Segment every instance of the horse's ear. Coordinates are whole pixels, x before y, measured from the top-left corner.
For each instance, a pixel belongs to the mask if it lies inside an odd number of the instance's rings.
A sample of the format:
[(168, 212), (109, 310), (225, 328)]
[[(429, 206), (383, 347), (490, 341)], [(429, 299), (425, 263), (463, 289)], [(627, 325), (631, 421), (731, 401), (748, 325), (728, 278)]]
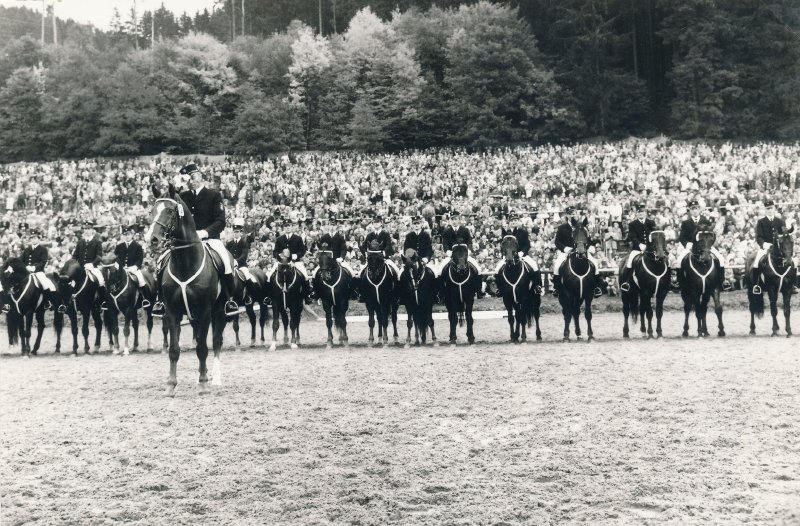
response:
[(582, 225), (585, 227), (588, 227), (589, 222), (587, 217), (584, 217), (582, 221)]
[(177, 191), (175, 187), (172, 183), (169, 183), (168, 188), (168, 193), (170, 197), (174, 199), (177, 193)]
[(154, 184), (152, 185), (151, 186), (151, 192), (156, 199), (160, 198), (161, 196), (161, 190)]

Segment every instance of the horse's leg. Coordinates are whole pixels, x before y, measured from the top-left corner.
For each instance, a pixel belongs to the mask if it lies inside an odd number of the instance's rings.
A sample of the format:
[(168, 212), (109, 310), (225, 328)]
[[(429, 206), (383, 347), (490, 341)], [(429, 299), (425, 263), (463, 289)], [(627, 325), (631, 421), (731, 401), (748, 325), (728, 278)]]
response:
[(519, 311), (517, 317), (521, 333), (520, 336), (520, 342), (524, 344), (527, 340), (526, 328), (530, 325), (530, 317), (524, 302), (520, 304)]
[(37, 325), (37, 336), (32, 350), (32, 354), (35, 355), (37, 354), (41, 344), (41, 341), (45, 326), (45, 311), (43, 307), (40, 307), (35, 313), (35, 317)]
[(770, 306), (770, 310), (773, 321), (772, 330), (772, 337), (777, 336), (779, 332), (779, 325), (777, 321), (777, 316), (778, 312), (777, 301), (778, 292), (776, 288), (770, 287), (769, 286), (768, 291)]
[(265, 342), (265, 333), (264, 331), (268, 314), (268, 307), (262, 303), (260, 309), (259, 321), (260, 331), (260, 335), (261, 343), (264, 344)]
[(284, 345), (289, 344), (289, 333), (290, 325), (289, 312), (290, 308), (282, 310), (280, 314), (283, 327), (283, 341)]
[(449, 342), (453, 347), (456, 343), (456, 326), (458, 322), (458, 314), (457, 307), (453, 306), (448, 306), (448, 317), (450, 324)]
[(31, 330), (33, 318), (33, 313), (31, 312), (24, 315), (23, 318), (22, 325), (21, 325), (23, 333), (21, 337), (22, 343), (22, 348), (23, 352), (26, 356), (30, 356), (31, 350), (30, 340), (31, 334)]
[[(152, 331), (153, 327), (153, 321), (152, 310), (149, 306), (145, 311), (146, 318), (147, 340), (146, 352), (150, 352), (153, 350), (151, 342)], [(138, 315), (137, 318), (138, 321)]]
[(782, 292), (783, 296), (783, 309), (785, 321), (785, 328), (787, 337), (791, 337), (792, 333), (790, 321), (791, 305), (791, 300), (792, 294), (790, 286), (788, 289)]
[[(410, 347), (412, 327), (414, 326), (415, 322), (414, 323), (413, 310), (406, 304), (407, 314), (407, 337), (405, 345), (405, 349)], [(418, 329), (416, 332), (418, 333)]]
[(272, 340), (270, 344), (270, 350), (273, 351), (276, 349), (277, 334), (280, 326), (281, 320), (280, 315), (279, 308), (275, 302), (273, 302), (273, 311), (272, 334)]
[(332, 348), (333, 343), (334, 339), (333, 331), (334, 321), (334, 306), (330, 303), (324, 300), (323, 301), (323, 307), (328, 336), (326, 343), (326, 348), (328, 349)]
[(512, 343), (516, 343), (517, 339), (515, 336), (515, 318), (513, 310), (513, 307), (510, 302), (506, 302), (507, 317), (507, 321), (509, 326), (510, 336), (510, 340)]
[(657, 292), (656, 297), (655, 313), (656, 317), (656, 338), (662, 338), (662, 327), (661, 323), (663, 314), (663, 306), (666, 294), (658, 294)]
[[(395, 344), (398, 344), (399, 336), (397, 326), (399, 305), (393, 301), (390, 308), (392, 327), (393, 325), (393, 339)], [(387, 323), (387, 331), (388, 329), (388, 321)]]
[(207, 363), (208, 351), (207, 338), (211, 323), (209, 317), (213, 317), (213, 314), (206, 314), (206, 319), (198, 319), (195, 325), (196, 352), (199, 362), (199, 394), (206, 394), (209, 392)]
[(570, 305), (562, 305), (562, 315), (564, 319), (564, 324), (563, 337), (562, 341), (569, 341), (570, 329), (570, 325), (572, 318), (572, 313)]
[(698, 330), (698, 337), (702, 337), (705, 336), (704, 318), (705, 314), (704, 309), (705, 303), (701, 295), (695, 306), (695, 313), (697, 322)]
[(165, 322), (166, 316), (162, 320), (162, 330), (164, 342), (162, 348), (162, 353), (170, 348), (171, 342), (171, 334), (170, 329), (167, 323)]
[(298, 309), (294, 307), (290, 309), (290, 321), (291, 343), (291, 349), (297, 349), (299, 345), (300, 341), (299, 328), (300, 321), (303, 309), (302, 301)]
[(68, 311), (68, 316), (70, 320), (71, 330), (72, 335), (73, 339), (73, 347), (72, 354), (76, 356), (78, 352), (79, 342), (78, 336), (79, 330), (78, 316), (77, 312), (74, 308)]
[(431, 340), (434, 346), (438, 346), (438, 341), (435, 332), (435, 323), (433, 317), (433, 301), (428, 308), (427, 315), (428, 325), (431, 335)]
[(61, 335), (63, 328), (64, 314), (56, 308), (53, 319), (55, 334), (56, 332), (56, 338), (55, 353), (60, 353), (61, 343)]
[(723, 318), (723, 307), (721, 299), (721, 294), (719, 289), (715, 289), (713, 296), (716, 316), (718, 321), (718, 336), (723, 338), (726, 334), (724, 329)]
[(82, 315), (81, 333), (84, 339), (84, 350), (86, 354), (90, 354), (89, 339), (89, 330), (90, 312), (83, 312)]
[(251, 339), (250, 348), (255, 347), (256, 343), (256, 326), (257, 320), (256, 315), (254, 309), (254, 303), (250, 303), (249, 305), (245, 305), (245, 310), (251, 326)]
[(475, 344), (475, 337), (473, 327), (474, 327), (473, 312), (473, 299), (468, 299), (465, 303), (465, 316), (467, 324), (467, 338), (469, 344)]
[(177, 383), (177, 364), (180, 357), (179, 334), (178, 330), (182, 316), (174, 317), (168, 311), (162, 320), (165, 330), (169, 335), (169, 349), (170, 369), (166, 393), (167, 396), (174, 396), (175, 390)]
[(580, 311), (581, 301), (582, 300), (578, 299), (573, 302), (572, 309), (572, 315), (574, 323), (574, 331), (576, 335), (576, 339), (581, 340), (580, 317)]
[(689, 318), (691, 313), (692, 307), (691, 302), (684, 298), (684, 309), (685, 319), (683, 327), (682, 337), (689, 337)]
[(225, 327), (227, 320), (223, 313), (219, 313), (212, 316), (211, 326), (212, 330), (212, 345), (214, 354), (212, 370), (212, 377), (211, 386), (222, 387), (222, 382), (221, 362), (220, 355), (223, 343), (223, 336)]
[(370, 331), (368, 341), (370, 346), (372, 346), (374, 342), (374, 334), (373, 332), (375, 324), (375, 314), (374, 309), (370, 306), (368, 306), (368, 325)]
[(592, 320), (593, 316), (592, 307), (593, 296), (589, 294), (585, 300), (584, 311), (584, 315), (587, 325), (587, 342), (590, 342), (594, 340), (592, 324)]
[(653, 314), (653, 308), (652, 304), (653, 298), (650, 296), (641, 295), (640, 300), (643, 306), (644, 304), (644, 314), (647, 319), (647, 329), (646, 331), (648, 340), (653, 338), (653, 329), (652, 324)]
[(640, 292), (639, 295), (639, 309), (640, 327), (640, 331), (643, 335), (647, 333), (646, 324), (646, 319), (648, 307), (647, 303), (648, 299), (645, 294)]
[(629, 293), (622, 291), (621, 296), (623, 305), (622, 310), (624, 319), (623, 330), (623, 338), (629, 338), (629, 326), (630, 304), (627, 298)]
[(235, 336), (235, 346), (233, 350), (238, 351), (241, 344), (239, 334), (239, 321), (238, 315), (233, 317), (232, 322), (233, 329)]
[[(126, 324), (124, 328), (127, 331), (129, 328), (129, 320), (133, 330), (133, 344), (132, 351), (139, 351), (139, 339), (138, 335), (139, 327), (139, 320), (138, 313), (135, 307), (132, 307), (126, 320)], [(128, 347), (128, 334), (130, 333), (125, 333), (125, 347)]]

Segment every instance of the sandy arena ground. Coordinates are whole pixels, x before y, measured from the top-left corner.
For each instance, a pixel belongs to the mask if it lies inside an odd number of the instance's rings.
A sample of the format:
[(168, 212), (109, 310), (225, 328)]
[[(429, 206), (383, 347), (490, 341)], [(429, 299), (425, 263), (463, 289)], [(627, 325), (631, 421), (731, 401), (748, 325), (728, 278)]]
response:
[(462, 328), (459, 347), (366, 348), (366, 323), (350, 324), (351, 349), (325, 349), (322, 323), (303, 322), (304, 349), (267, 352), (262, 348), (223, 352), (223, 386), (206, 397), (197, 396), (197, 360), (192, 351), (182, 353), (176, 398), (163, 397), (168, 367), (167, 354), (98, 355), (73, 357), (53, 355), (50, 328), (42, 356), (26, 359), (5, 351), (0, 361), (0, 440), (2, 444), (2, 524), (392, 524), (546, 524), (583, 521), (590, 524), (709, 523), (800, 524), (800, 349), (796, 339), (767, 337), (770, 321), (761, 319), (758, 337), (747, 337), (748, 314), (727, 311), (728, 338), (679, 338), (682, 314), (666, 313), (664, 341), (621, 340), (621, 314), (595, 315), (596, 342), (560, 344), (561, 318), (549, 313), (543, 321), (545, 342), (509, 345), (505, 320), (478, 320), (476, 346), (465, 346)]

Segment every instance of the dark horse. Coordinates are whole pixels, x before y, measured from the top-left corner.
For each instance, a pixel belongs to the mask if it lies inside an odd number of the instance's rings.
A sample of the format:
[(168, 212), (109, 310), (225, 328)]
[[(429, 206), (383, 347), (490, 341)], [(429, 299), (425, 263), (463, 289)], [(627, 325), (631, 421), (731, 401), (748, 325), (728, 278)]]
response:
[[(102, 328), (102, 318), (100, 304), (97, 297), (100, 285), (81, 264), (72, 259), (65, 263), (58, 275), (60, 296), (60, 304), (57, 311), (66, 313), (70, 320), (73, 339), (73, 355), (77, 355), (78, 343), (78, 313), (82, 316), (81, 332), (84, 339), (84, 352), (90, 354), (89, 339), (89, 320), (93, 319), (96, 332), (94, 347), (94, 352), (100, 351)], [(60, 338), (57, 342), (57, 348), (60, 347)]]
[[(361, 297), (364, 302), (368, 312), (370, 333), (369, 338), (370, 345), (374, 343), (374, 333), (375, 319), (377, 316), (378, 328), (378, 337), (384, 345), (388, 345), (388, 327), (389, 321), (397, 307), (396, 296), (397, 292), (396, 287), (397, 281), (385, 261), (384, 254), (377, 241), (373, 241), (367, 249), (367, 267), (362, 276), (360, 285)], [(394, 337), (396, 341), (398, 337), (395, 325)]]
[(335, 259), (331, 251), (325, 243), (317, 255), (318, 261), (318, 272), (312, 281), (312, 285), (317, 296), (321, 301), (325, 315), (328, 334), (326, 346), (331, 349), (334, 339), (332, 329), (335, 325), (339, 338), (339, 343), (344, 346), (349, 346), (346, 315), (348, 310), (353, 277)]
[(463, 325), (466, 318), (468, 344), (473, 344), (475, 340), (473, 329), (474, 322), (472, 312), (476, 294), (481, 290), (482, 278), (468, 262), (468, 247), (462, 243), (453, 245), (451, 259), (443, 268), (441, 277), (443, 285), (445, 304), (447, 309), (450, 325), (449, 342), (452, 346), (456, 344), (456, 328), (458, 324)]
[[(792, 335), (790, 320), (792, 287), (797, 278), (797, 270), (793, 263), (793, 250), (794, 240), (793, 235), (784, 231), (776, 238), (775, 243), (762, 259), (759, 265), (764, 287), (769, 298), (771, 314), (773, 319), (772, 336), (778, 336), (779, 326), (777, 319), (778, 308), (777, 306), (778, 294), (782, 294), (786, 333), (788, 338)], [(752, 257), (747, 264), (746, 281), (748, 293), (749, 308), (751, 315), (750, 334), (755, 335), (755, 317), (762, 317), (764, 310), (764, 294), (753, 294), (752, 290), (753, 286), (750, 269), (753, 262)]]
[(166, 394), (173, 397), (177, 383), (177, 365), (180, 355), (180, 323), (184, 316), (188, 318), (194, 330), (196, 341), (196, 353), (199, 360), (199, 394), (209, 393), (207, 363), (208, 350), (207, 337), (211, 328), (214, 357), (214, 366), (211, 385), (221, 385), (221, 366), (219, 357), (223, 341), (223, 333), (226, 323), (224, 312), (225, 295), (221, 294), (222, 284), (210, 249), (205, 246), (199, 238), (191, 212), (170, 183), (167, 197), (156, 198), (152, 223), (145, 237), (152, 244), (157, 244), (168, 251), (162, 262), (163, 270), (160, 275), (161, 296), (166, 311), (163, 320), (169, 335), (169, 347), (170, 369)]
[(291, 349), (297, 349), (300, 341), (299, 327), (303, 309), (303, 292), (306, 278), (291, 263), (287, 249), (278, 263), (278, 267), (269, 279), (273, 312), (273, 319), (272, 326), (273, 332), (270, 350), (275, 350), (277, 334), (281, 321), (283, 322), (284, 334), (284, 344), (289, 343), (287, 329), (291, 329)]
[[(629, 338), (628, 316), (632, 315), (634, 323), (640, 315), (640, 331), (647, 334), (648, 339), (653, 338), (653, 330), (652, 325), (653, 311), (652, 298), (655, 297), (656, 333), (658, 338), (662, 338), (662, 330), (661, 323), (663, 312), (663, 303), (669, 291), (670, 285), (669, 267), (667, 260), (666, 239), (663, 231), (653, 231), (649, 235), (644, 252), (634, 260), (632, 266), (633, 286), (627, 291), (621, 291), (624, 318), (623, 337)], [(621, 275), (627, 258), (623, 258), (619, 269)], [(647, 320), (647, 327), (645, 327), (645, 316)]]
[[(243, 305), (251, 326), (251, 340), (250, 347), (254, 347), (256, 343), (256, 322), (255, 305), (262, 304), (258, 320), (262, 345), (265, 341), (264, 330), (269, 311), (262, 303), (269, 293), (269, 284), (265, 273), (259, 268), (247, 268), (252, 280), (245, 276), (241, 270), (237, 269), (234, 278), (234, 288), (232, 295), (239, 305)], [(237, 351), (241, 344), (239, 333), (239, 314), (230, 317), (235, 336), (235, 343)]]
[(713, 297), (715, 305), (715, 312), (718, 319), (718, 336), (726, 336), (722, 319), (723, 308), (720, 297), (720, 282), (719, 278), (720, 266), (711, 253), (716, 237), (713, 231), (704, 230), (697, 232), (691, 253), (686, 256), (681, 263), (679, 275), (681, 294), (684, 304), (685, 319), (682, 336), (688, 338), (689, 322), (689, 315), (693, 309), (697, 318), (698, 330), (698, 337), (709, 336), (706, 320), (709, 300)]
[[(518, 241), (513, 235), (506, 235), (501, 242), (501, 253), (505, 261), (493, 279), (506, 308), (510, 332), (511, 343), (519, 343), (527, 341), (526, 325), (533, 316), (535, 319), (537, 340), (541, 340), (541, 332), (539, 326), (539, 316), (540, 296), (536, 287), (540, 282), (540, 274), (535, 277), (533, 272), (518, 255)], [(533, 311), (535, 300), (538, 300), (535, 315)]]
[(579, 320), (581, 304), (584, 303), (584, 314), (587, 325), (587, 341), (594, 340), (591, 322), (592, 318), (592, 311), (591, 306), (594, 296), (593, 290), (595, 286), (597, 270), (587, 257), (589, 238), (585, 224), (578, 224), (573, 227), (572, 236), (575, 248), (567, 257), (560, 269), (560, 275), (562, 279), (562, 290), (559, 296), (564, 322), (563, 341), (568, 341), (570, 333), (570, 321), (574, 320), (576, 337), (580, 341), (581, 335)]
[[(10, 258), (2, 266), (0, 270), (0, 283), (4, 302), (9, 308), (7, 316), (7, 320), (9, 335), (9, 344), (14, 344), (19, 340), (22, 354), (28, 357), (32, 354), (36, 355), (40, 347), (43, 333), (45, 327), (46, 295), (22, 261), (18, 258)], [(59, 336), (63, 325), (63, 313), (55, 312), (54, 323), (56, 331)], [(32, 349), (30, 343), (34, 315), (37, 323), (37, 336)], [(50, 275), (51, 281), (57, 283), (56, 275)], [(61, 352), (57, 346), (56, 352)]]
[[(147, 335), (148, 333), (146, 352), (152, 351), (151, 339), (153, 326), (152, 305), (155, 295), (155, 280), (150, 272), (142, 270), (142, 274), (146, 282), (146, 297), (142, 297), (136, 277), (131, 275), (115, 262), (103, 265), (102, 270), (106, 284), (105, 304), (106, 308), (103, 315), (113, 352), (119, 354), (128, 355), (131, 350), (138, 351), (139, 345), (139, 322), (138, 311), (146, 299), (145, 308)], [(124, 320), (123, 331), (125, 342), (120, 352), (118, 315), (123, 314)], [(132, 326), (134, 335), (133, 346), (129, 348), (129, 338)]]
[(428, 328), (430, 330), (432, 343), (438, 345), (434, 330), (433, 307), (437, 293), (437, 287), (438, 281), (433, 272), (419, 257), (415, 249), (407, 249), (402, 257), (404, 267), (400, 279), (400, 293), (408, 315), (407, 327), (408, 331), (405, 347), (410, 347), (412, 326), (415, 330), (415, 345), (426, 344)]

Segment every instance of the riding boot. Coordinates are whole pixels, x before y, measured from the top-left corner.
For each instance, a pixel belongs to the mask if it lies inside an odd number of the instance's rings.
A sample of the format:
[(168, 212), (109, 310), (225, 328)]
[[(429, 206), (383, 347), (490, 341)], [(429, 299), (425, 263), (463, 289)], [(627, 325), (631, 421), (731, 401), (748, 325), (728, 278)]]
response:
[(157, 270), (155, 278), (156, 289), (156, 293), (151, 311), (152, 316), (156, 318), (162, 318), (165, 314), (165, 306), (160, 297), (161, 291), (161, 280), (163, 273), (163, 267)]
[(621, 274), (619, 278), (619, 289), (624, 292), (630, 291), (630, 282), (632, 270), (626, 266), (623, 269)]
[(759, 284), (761, 273), (760, 269), (756, 266), (753, 266), (750, 271), (750, 275), (751, 279), (750, 281), (752, 288), (751, 290), (753, 295), (758, 295), (762, 294), (762, 290)]
[(226, 316), (233, 316), (238, 314), (239, 307), (235, 300), (233, 300), (233, 296), (235, 288), (234, 277), (233, 273), (229, 274), (224, 274), (222, 279), (223, 291), (228, 299), (225, 304), (224, 311)]
[(555, 274), (551, 277), (553, 277), (553, 295), (554, 297), (558, 297), (562, 286), (561, 276)]

